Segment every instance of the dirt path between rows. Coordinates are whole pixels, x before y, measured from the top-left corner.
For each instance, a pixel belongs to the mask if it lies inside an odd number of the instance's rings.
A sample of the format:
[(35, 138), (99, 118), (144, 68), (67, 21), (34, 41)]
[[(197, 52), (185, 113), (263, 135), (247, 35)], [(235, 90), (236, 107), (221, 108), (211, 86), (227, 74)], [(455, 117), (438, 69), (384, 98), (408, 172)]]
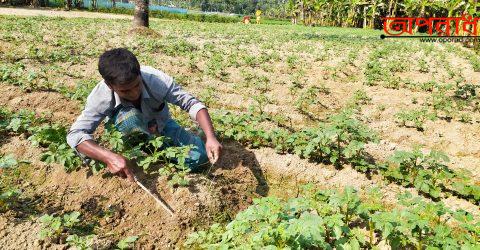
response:
[(68, 11), (53, 9), (42, 9), (22, 8), (0, 7), (0, 15), (5, 15), (28, 16), (42, 16), (53, 17), (76, 18), (93, 18), (116, 19), (132, 19), (133, 17), (129, 15), (117, 14), (102, 13), (82, 11)]

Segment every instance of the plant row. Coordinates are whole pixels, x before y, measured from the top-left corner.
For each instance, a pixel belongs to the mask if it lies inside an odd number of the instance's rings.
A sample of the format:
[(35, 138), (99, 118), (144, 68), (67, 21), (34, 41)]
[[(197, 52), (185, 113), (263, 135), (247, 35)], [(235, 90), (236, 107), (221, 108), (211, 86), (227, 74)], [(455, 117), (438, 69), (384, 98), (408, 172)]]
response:
[(223, 136), (254, 147), (268, 147), (275, 148), (278, 153), (292, 153), (304, 158), (317, 162), (333, 164), (338, 167), (344, 164), (349, 164), (359, 172), (380, 174), (388, 180), (409, 187), (415, 187), (421, 192), (433, 198), (442, 198), (442, 191), (447, 191), (462, 198), (470, 200), (478, 204), (480, 200), (480, 186), (472, 179), (471, 174), (465, 171), (453, 171), (447, 166), (449, 159), (444, 153), (435, 151), (425, 154), (419, 150), (405, 151), (398, 150), (385, 162), (375, 163), (365, 151), (365, 144), (378, 142), (377, 134), (353, 116), (353, 111), (343, 111), (338, 114), (332, 116), (325, 122), (321, 122), (315, 127), (292, 132), (285, 128), (263, 129), (261, 123), (265, 120), (264, 116), (256, 116), (250, 113), (240, 115), (227, 112), (213, 115), (216, 130)]
[[(88, 223), (82, 218), (81, 213), (77, 211), (72, 212), (61, 215), (46, 214), (40, 217), (39, 220), (42, 224), (42, 228), (39, 234), (39, 239), (52, 243), (61, 244), (65, 244), (76, 249), (83, 250), (88, 250), (100, 248), (106, 248), (106, 246), (97, 246), (94, 240), (96, 236), (93, 232), (94, 230), (95, 223)], [(111, 249), (132, 249), (136, 240), (138, 239), (138, 236), (130, 236), (118, 241), (114, 248), (112, 245), (107, 248)]]
[(204, 249), (279, 249), (368, 249), (383, 248), (387, 245), (393, 249), (476, 249), (480, 243), (480, 223), (468, 212), (461, 210), (454, 211), (445, 207), (443, 203), (428, 202), (418, 197), (413, 197), (410, 193), (400, 194), (397, 201), (398, 207), (389, 208), (382, 202), (383, 197), (378, 188), (370, 189), (362, 198), (354, 188), (346, 188), (340, 192), (333, 189), (329, 190), (314, 190), (311, 185), (307, 185), (299, 197), (283, 200), (273, 197), (266, 197), (254, 200), (254, 204), (236, 215), (234, 219), (226, 225), (215, 224), (206, 230), (191, 233), (184, 245), (187, 248)]
[[(107, 124), (104, 134), (101, 137), (101, 143), (131, 160), (133, 160), (147, 172), (157, 172), (168, 177), (170, 185), (189, 185), (185, 175), (190, 171), (185, 162), (188, 156), (191, 146), (176, 147), (166, 147), (170, 142), (168, 138), (161, 136), (146, 139), (145, 141), (134, 140), (134, 138), (141, 138), (137, 135), (132, 135), (128, 138), (126, 138), (112, 126)], [(5, 109), (0, 109), (0, 133), (7, 133), (24, 134), (33, 145), (45, 149), (40, 158), (48, 164), (55, 162), (63, 166), (66, 171), (70, 171), (77, 170), (82, 164), (82, 160), (66, 142), (67, 128), (61, 125), (49, 123), (46, 115), (37, 115), (34, 111), (22, 110), (15, 113)], [(89, 164), (95, 172), (106, 167), (102, 164), (91, 160)]]

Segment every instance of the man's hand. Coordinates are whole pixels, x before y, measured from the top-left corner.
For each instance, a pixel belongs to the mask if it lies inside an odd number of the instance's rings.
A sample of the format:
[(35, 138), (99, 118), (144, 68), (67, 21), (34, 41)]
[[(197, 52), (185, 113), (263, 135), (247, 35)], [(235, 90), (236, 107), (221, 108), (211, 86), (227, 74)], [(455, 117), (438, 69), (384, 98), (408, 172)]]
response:
[(207, 153), (207, 155), (209, 159), (212, 164), (216, 163), (217, 161), (220, 157), (223, 146), (220, 144), (216, 138), (217, 137), (210, 137), (212, 138), (207, 138), (205, 145)]
[(134, 180), (134, 175), (128, 167), (128, 160), (124, 157), (100, 146), (91, 140), (86, 140), (81, 143), (77, 146), (77, 150), (81, 153), (95, 160), (105, 163), (109, 171), (114, 174), (118, 174), (120, 176), (128, 179), (133, 182)]
[(206, 142), (205, 144), (208, 158), (212, 164), (216, 163), (219, 158), (220, 158), (222, 149), (222, 145), (217, 140), (215, 135), (214, 130), (211, 119), (208, 113), (207, 109), (202, 109), (198, 111), (196, 116), (196, 120), (204, 132), (206, 137)]
[(105, 163), (106, 163), (108, 169), (111, 173), (116, 174), (122, 177), (123, 178), (127, 178), (131, 181), (134, 182), (134, 176), (130, 169), (128, 167), (128, 160), (124, 157), (120, 155), (114, 153), (109, 157)]

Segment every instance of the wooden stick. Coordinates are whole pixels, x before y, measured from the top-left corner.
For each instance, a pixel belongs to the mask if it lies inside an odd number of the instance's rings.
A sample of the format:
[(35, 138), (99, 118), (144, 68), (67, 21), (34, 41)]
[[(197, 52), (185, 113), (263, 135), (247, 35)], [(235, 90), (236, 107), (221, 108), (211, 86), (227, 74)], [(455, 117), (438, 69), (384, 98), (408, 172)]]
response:
[(134, 179), (137, 184), (138, 185), (148, 194), (155, 199), (157, 203), (161, 205), (166, 211), (168, 211), (171, 216), (174, 216), (174, 212), (170, 206), (165, 202), (161, 198), (154, 194), (148, 189), (139, 181), (138, 180), (136, 176), (134, 176)]

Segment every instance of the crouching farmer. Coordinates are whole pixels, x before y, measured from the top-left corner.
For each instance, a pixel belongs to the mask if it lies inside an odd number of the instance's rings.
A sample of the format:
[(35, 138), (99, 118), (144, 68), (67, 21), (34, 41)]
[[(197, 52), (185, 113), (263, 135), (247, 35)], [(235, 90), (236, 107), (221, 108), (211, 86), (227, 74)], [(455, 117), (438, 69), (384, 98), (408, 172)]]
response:
[[(148, 66), (140, 66), (136, 57), (128, 50), (120, 48), (107, 51), (101, 55), (98, 65), (99, 71), (103, 78), (96, 86), (88, 96), (85, 108), (70, 129), (67, 136), (68, 144), (84, 158), (91, 158), (105, 163), (109, 171), (133, 181), (133, 175), (127, 164), (127, 159), (123, 156), (102, 147), (93, 141), (93, 133), (104, 118), (108, 117), (119, 131), (126, 137), (133, 132), (141, 132), (150, 136), (156, 134), (169, 138), (172, 146), (182, 146), (191, 145), (195, 146), (189, 153), (186, 163), (192, 171), (198, 170), (208, 162), (215, 163), (220, 156), (222, 147), (216, 138), (210, 117), (206, 107), (193, 96), (181, 89), (172, 78), (161, 71)], [(170, 115), (167, 103), (171, 103), (177, 105), (189, 113), (190, 117), (199, 124), (206, 136), (205, 143), (197, 136), (187, 131), (175, 122)]]

